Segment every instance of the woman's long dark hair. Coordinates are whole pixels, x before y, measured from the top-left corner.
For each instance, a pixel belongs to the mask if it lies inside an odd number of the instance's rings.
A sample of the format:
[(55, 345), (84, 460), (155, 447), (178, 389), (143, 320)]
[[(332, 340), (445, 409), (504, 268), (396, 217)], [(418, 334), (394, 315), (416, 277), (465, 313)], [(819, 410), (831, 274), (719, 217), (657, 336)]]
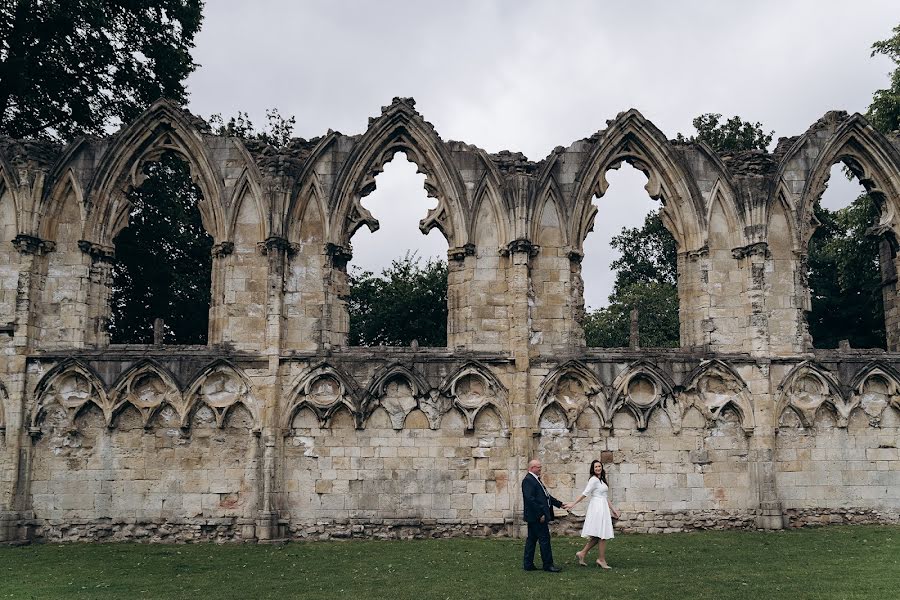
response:
[(599, 463), (601, 466), (601, 472), (599, 478), (600, 481), (608, 485), (605, 468), (600, 460), (593, 460), (590, 465), (589, 470), (589, 476), (595, 476), (594, 471), (594, 465)]

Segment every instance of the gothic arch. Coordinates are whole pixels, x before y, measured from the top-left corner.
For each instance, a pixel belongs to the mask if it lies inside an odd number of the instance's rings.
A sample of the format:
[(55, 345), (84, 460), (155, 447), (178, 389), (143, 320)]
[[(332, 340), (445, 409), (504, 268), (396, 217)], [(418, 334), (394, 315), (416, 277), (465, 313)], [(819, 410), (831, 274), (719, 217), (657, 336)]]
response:
[(830, 408), (836, 415), (839, 427), (847, 427), (850, 413), (858, 400), (854, 399), (848, 402), (845, 398), (835, 377), (825, 369), (809, 361), (803, 361), (792, 369), (778, 386), (778, 392), (775, 413), (775, 426), (778, 426), (785, 411), (792, 410), (798, 417), (803, 427), (808, 428), (814, 424), (816, 411), (823, 406)]
[[(795, 252), (799, 252), (801, 245), (800, 230), (797, 226), (796, 213), (792, 207), (790, 190), (784, 181), (779, 181), (777, 185), (772, 201), (768, 204), (766, 212), (766, 229), (768, 229), (776, 210), (781, 210), (788, 222), (788, 229), (790, 236), (789, 242), (791, 247)], [(813, 224), (812, 230), (819, 225), (813, 214), (809, 214)], [(803, 244), (808, 243), (809, 239), (808, 237)]]
[(502, 185), (493, 165), (491, 169), (487, 170), (481, 179), (475, 192), (471, 214), (475, 216), (470, 222), (466, 239), (476, 246), (481, 245), (482, 241), (479, 237), (478, 225), (478, 216), (483, 206), (489, 206), (498, 230), (496, 234), (500, 248), (509, 243), (511, 225), (508, 221), (509, 213), (503, 200)]
[(431, 210), (420, 223), (420, 230), (426, 234), (436, 226), (447, 239), (449, 247), (461, 247), (466, 243), (467, 221), (467, 197), (465, 187), (447, 149), (432, 127), (414, 110), (414, 100), (407, 98), (395, 98), (391, 105), (382, 109), (382, 115), (370, 122), (369, 128), (350, 153), (335, 183), (329, 203), (333, 210), (331, 214), (331, 242), (345, 248), (349, 247), (350, 239), (359, 227), (366, 224), (373, 233), (379, 226), (378, 222), (361, 203), (361, 198), (375, 190), (375, 177), (397, 152), (404, 152), (426, 177), (425, 188), (428, 196), (438, 199), (438, 206)]
[(850, 382), (851, 404), (864, 412), (872, 425), (879, 425), (884, 411), (888, 406), (892, 406), (900, 410), (900, 374), (889, 365), (881, 361), (873, 361), (865, 366), (856, 373)]
[(560, 247), (569, 247), (571, 244), (569, 236), (571, 232), (567, 226), (568, 220), (564, 198), (555, 179), (551, 176), (547, 180), (536, 196), (537, 200), (534, 216), (530, 221), (531, 227), (528, 238), (535, 243), (540, 244), (540, 234), (544, 213), (551, 204), (555, 210), (559, 221), (559, 230), (562, 237)]
[(75, 429), (75, 419), (84, 407), (90, 404), (96, 405), (103, 413), (107, 426), (111, 423), (113, 410), (104, 385), (98, 374), (79, 360), (70, 358), (63, 361), (48, 371), (38, 383), (34, 392), (35, 401), (30, 412), (29, 422), (32, 433), (36, 433), (49, 406), (56, 404), (65, 410), (67, 428)]
[(236, 236), (235, 232), (238, 218), (245, 202), (252, 201), (256, 210), (258, 222), (258, 241), (264, 241), (267, 237), (266, 233), (270, 228), (270, 219), (263, 205), (260, 182), (261, 178), (255, 165), (251, 162), (249, 166), (243, 169), (234, 186), (229, 203), (230, 211), (226, 230), (225, 239), (233, 241)]
[[(394, 429), (401, 429), (407, 415), (418, 406), (420, 399), (427, 396), (430, 388), (423, 377), (413, 370), (399, 363), (394, 363), (379, 369), (366, 391), (363, 406), (363, 420), (367, 419), (378, 407), (382, 407), (388, 414)], [(400, 398), (390, 384), (403, 380), (409, 388), (411, 396), (407, 398)]]
[(352, 377), (325, 362), (309, 369), (297, 379), (297, 383), (292, 386), (288, 402), (282, 411), (280, 421), (281, 430), (286, 434), (290, 431), (292, 419), (301, 408), (309, 408), (319, 420), (320, 427), (324, 427), (337, 410), (343, 407), (353, 415), (358, 427), (361, 423), (358, 396), (358, 387)]
[(226, 212), (223, 202), (225, 195), (222, 177), (209, 149), (196, 125), (183, 110), (166, 100), (159, 100), (133, 122), (117, 134), (103, 156), (97, 171), (89, 187), (87, 219), (84, 238), (103, 247), (112, 248), (115, 236), (127, 226), (131, 208), (123, 193), (131, 187), (138, 187), (143, 181), (142, 167), (146, 162), (157, 160), (166, 152), (172, 151), (180, 155), (190, 167), (193, 179), (202, 191), (202, 199), (198, 204), (204, 227), (216, 241), (225, 240), (227, 223)]
[(751, 242), (746, 239), (745, 229), (745, 221), (742, 214), (738, 212), (733, 189), (722, 178), (718, 178), (714, 183), (709, 195), (709, 207), (706, 213), (706, 224), (710, 223), (718, 205), (728, 226), (728, 232), (732, 236), (736, 246), (743, 246)]
[(538, 401), (533, 416), (533, 430), (540, 430), (540, 420), (545, 411), (555, 406), (565, 418), (567, 427), (571, 429), (575, 424), (579, 416), (586, 410), (593, 410), (598, 416), (603, 427), (608, 427), (611, 422), (612, 414), (608, 413), (609, 405), (601, 383), (594, 373), (581, 361), (571, 360), (552, 370), (544, 379), (540, 386), (537, 397)]
[(303, 220), (307, 218), (310, 205), (314, 205), (318, 209), (323, 230), (321, 239), (317, 240), (320, 244), (324, 244), (325, 240), (329, 239), (329, 229), (330, 223), (327, 216), (326, 195), (316, 172), (311, 172), (303, 179), (303, 184), (292, 197), (285, 221), (286, 239), (295, 243), (303, 242), (298, 237), (302, 229)]
[(4, 155), (0, 152), (0, 198), (6, 192), (13, 203), (14, 213), (16, 220), (16, 231), (21, 232), (22, 230), (18, 223), (21, 219), (20, 213), (21, 209), (19, 195), (19, 180), (17, 172), (13, 169)]
[(661, 200), (663, 204), (661, 215), (664, 223), (675, 239), (680, 251), (696, 250), (702, 246), (706, 227), (704, 202), (696, 184), (672, 149), (664, 134), (636, 110), (632, 109), (617, 116), (594, 142), (588, 158), (578, 173), (575, 184), (574, 207), (570, 238), (576, 251), (581, 252), (584, 239), (592, 228), (597, 211), (592, 202), (593, 196), (602, 197), (609, 187), (605, 173), (626, 161), (649, 177), (646, 189), (651, 198)]
[[(836, 129), (818, 153), (817, 159), (808, 174), (797, 209), (799, 228), (804, 251), (815, 228), (813, 206), (825, 191), (832, 166), (842, 161), (858, 179), (879, 207), (881, 217), (877, 226), (884, 231), (891, 231), (896, 238), (900, 232), (900, 162), (896, 151), (880, 132), (874, 129), (861, 114), (856, 113), (845, 120)], [(784, 160), (783, 165), (814, 145), (815, 137), (813, 128), (798, 140)], [(826, 124), (835, 117), (830, 113), (822, 119)]]
[(141, 414), (143, 428), (148, 428), (156, 414), (165, 406), (169, 405), (178, 413), (180, 420), (184, 422), (187, 409), (182, 393), (174, 376), (163, 366), (154, 360), (147, 358), (136, 363), (122, 374), (113, 385), (110, 395), (114, 419), (129, 406), (133, 407)]
[(184, 394), (185, 411), (182, 415), (182, 427), (187, 428), (190, 423), (190, 418), (199, 407), (204, 405), (209, 407), (215, 415), (216, 424), (219, 429), (224, 427), (228, 414), (237, 404), (242, 404), (252, 416), (254, 433), (261, 429), (260, 407), (252, 393), (252, 384), (243, 371), (225, 359), (219, 359), (204, 368), (187, 388)]
[(634, 417), (638, 430), (646, 430), (650, 415), (656, 409), (660, 408), (667, 414), (675, 432), (680, 432), (681, 424), (681, 413), (677, 404), (674, 383), (671, 378), (649, 361), (639, 360), (631, 365), (616, 377), (612, 385), (614, 391), (609, 405), (606, 410), (610, 418), (619, 410), (624, 408)]
[(85, 206), (84, 193), (81, 185), (72, 168), (68, 168), (53, 180), (53, 185), (48, 195), (36, 212), (41, 221), (37, 225), (38, 237), (44, 240), (56, 241), (54, 233), (60, 213), (64, 210), (65, 203), (69, 195), (74, 195), (75, 201), (79, 209), (80, 223), (83, 229), (85, 221)]
[(483, 408), (490, 406), (495, 410), (501, 422), (502, 429), (508, 433), (510, 419), (508, 401), (508, 391), (490, 369), (480, 363), (473, 361), (469, 361), (461, 366), (444, 380), (440, 387), (440, 393), (450, 400), (447, 410), (452, 407), (457, 409), (465, 416), (467, 429), (473, 431), (475, 420)]
[(682, 419), (691, 407), (695, 407), (704, 417), (711, 428), (726, 409), (733, 409), (737, 414), (742, 428), (748, 436), (755, 428), (755, 420), (751, 398), (746, 383), (733, 368), (719, 359), (704, 361), (685, 378), (686, 384), (679, 398)]
[(329, 233), (330, 221), (328, 217), (328, 197), (320, 181), (319, 175), (316, 169), (326, 158), (326, 153), (336, 151), (336, 142), (341, 137), (339, 133), (330, 130), (329, 133), (320, 139), (304, 162), (304, 167), (295, 181), (286, 206), (284, 207), (283, 220), (279, 225), (282, 229), (284, 237), (290, 240), (295, 240), (295, 235), (306, 213), (308, 205), (312, 198), (309, 194), (313, 191), (316, 195), (315, 199), (319, 206), (323, 221), (324, 237), (323, 241), (332, 239)]

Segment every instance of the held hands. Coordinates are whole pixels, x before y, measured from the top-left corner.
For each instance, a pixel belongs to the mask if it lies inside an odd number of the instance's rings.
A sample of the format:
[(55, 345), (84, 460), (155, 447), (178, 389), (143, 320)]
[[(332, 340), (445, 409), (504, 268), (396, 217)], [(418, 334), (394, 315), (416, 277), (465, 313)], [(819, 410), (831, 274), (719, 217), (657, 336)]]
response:
[(563, 503), (562, 506), (563, 509), (568, 511), (569, 510), (573, 507), (575, 503), (574, 502), (570, 502), (568, 503)]

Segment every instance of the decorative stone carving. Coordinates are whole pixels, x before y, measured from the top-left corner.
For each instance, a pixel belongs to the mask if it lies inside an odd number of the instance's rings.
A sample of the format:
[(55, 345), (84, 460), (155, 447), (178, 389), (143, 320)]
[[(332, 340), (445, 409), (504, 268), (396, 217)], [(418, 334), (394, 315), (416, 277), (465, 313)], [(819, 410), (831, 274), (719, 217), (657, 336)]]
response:
[(795, 367), (778, 387), (779, 398), (776, 407), (776, 416), (780, 423), (785, 410), (792, 409), (799, 418), (803, 427), (810, 428), (814, 423), (816, 413), (820, 407), (827, 406), (835, 412), (838, 427), (847, 427), (850, 413), (859, 400), (845, 401), (838, 385), (833, 376), (825, 370), (809, 362), (803, 362)]
[(880, 427), (882, 416), (889, 405), (900, 408), (900, 379), (894, 370), (889, 366), (878, 363), (873, 363), (862, 369), (853, 379), (851, 383), (853, 398), (852, 404), (858, 406), (866, 415), (871, 426)]
[(749, 435), (753, 431), (755, 422), (749, 393), (743, 381), (737, 373), (726, 364), (718, 360), (703, 362), (688, 378), (684, 391), (678, 396), (682, 411), (682, 418), (691, 407), (697, 408), (704, 417), (708, 427), (713, 427), (726, 408), (730, 407), (737, 413), (745, 433)]
[(360, 426), (361, 413), (356, 400), (356, 387), (349, 378), (326, 363), (322, 363), (301, 376), (293, 388), (289, 402), (282, 413), (281, 424), (284, 434), (288, 435), (293, 417), (301, 408), (306, 407), (312, 410), (319, 420), (320, 426), (325, 426), (332, 415), (341, 407), (346, 408)]
[(180, 392), (171, 376), (159, 367), (152, 363), (144, 363), (137, 365), (124, 375), (115, 387), (112, 393), (115, 411), (119, 412), (128, 404), (134, 406), (140, 414), (144, 428), (149, 428), (153, 419), (163, 405), (170, 405), (181, 417), (185, 412), (185, 406)]
[(82, 408), (89, 403), (93, 403), (103, 411), (107, 426), (111, 423), (112, 411), (104, 387), (97, 377), (86, 367), (77, 361), (69, 360), (62, 363), (52, 370), (41, 380), (36, 389), (37, 400), (31, 413), (30, 421), (33, 432), (37, 434), (40, 421), (46, 411), (54, 404), (62, 408), (66, 415), (65, 426), (71, 430), (75, 430), (75, 419)]
[(618, 376), (613, 384), (615, 393), (612, 405), (608, 410), (610, 416), (623, 407), (632, 414), (640, 431), (647, 428), (650, 414), (657, 409), (664, 410), (675, 432), (681, 432), (681, 412), (675, 397), (674, 386), (670, 378), (653, 365), (645, 361), (638, 361)]
[(491, 407), (497, 412), (504, 434), (508, 434), (508, 425), (507, 392), (505, 388), (487, 368), (476, 363), (469, 363), (460, 368), (441, 385), (442, 392), (451, 399), (452, 405), (459, 409), (466, 418), (467, 428), (473, 431), (476, 417), (481, 410), (487, 407)]

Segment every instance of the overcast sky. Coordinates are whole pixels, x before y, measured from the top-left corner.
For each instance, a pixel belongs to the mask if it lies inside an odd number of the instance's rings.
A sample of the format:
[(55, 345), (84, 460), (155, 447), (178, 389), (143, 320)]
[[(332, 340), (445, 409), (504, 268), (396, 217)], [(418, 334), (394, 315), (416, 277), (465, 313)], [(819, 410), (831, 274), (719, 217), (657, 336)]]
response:
[[(266, 108), (277, 107), (283, 115), (296, 115), (295, 135), (308, 138), (325, 134), (329, 128), (348, 134), (359, 134), (394, 96), (415, 96), (418, 109), (445, 140), (461, 140), (494, 152), (504, 149), (523, 152), (532, 160), (541, 160), (555, 147), (591, 135), (618, 113), (636, 107), (669, 137), (692, 133), (691, 120), (700, 113), (715, 112), (760, 122), (777, 137), (801, 134), (829, 109), (865, 112), (875, 89), (887, 87), (892, 64), (885, 56), (870, 58), (872, 42), (887, 38), (900, 20), (898, 0), (848, 2), (807, 0), (602, 2), (502, 0), (460, 1), (342, 1), (208, 0), (193, 56), (199, 67), (189, 79), (190, 109), (199, 115), (249, 113), (256, 126), (264, 124)], [(414, 166), (398, 156), (376, 180), (378, 189), (363, 201), (383, 226), (374, 236), (362, 229), (353, 239), (354, 264), (377, 272), (409, 248), (423, 255), (445, 256), (447, 245), (437, 230), (425, 238), (416, 225), (435, 201), (426, 197)], [(595, 231), (588, 236), (583, 266), (588, 306), (603, 306), (611, 289), (609, 238), (624, 226), (638, 226), (654, 204), (643, 191), (644, 176), (627, 166), (610, 175), (611, 190), (600, 201)], [(824, 204), (836, 206), (856, 195), (857, 186), (839, 181)]]

